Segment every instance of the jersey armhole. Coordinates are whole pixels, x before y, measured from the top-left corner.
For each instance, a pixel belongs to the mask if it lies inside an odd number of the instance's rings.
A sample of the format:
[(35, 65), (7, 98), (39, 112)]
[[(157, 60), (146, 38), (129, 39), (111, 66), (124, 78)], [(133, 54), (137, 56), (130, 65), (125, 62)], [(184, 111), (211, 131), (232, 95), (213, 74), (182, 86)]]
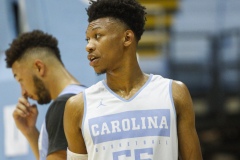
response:
[(85, 141), (85, 139), (84, 136), (85, 138), (84, 133), (84, 126), (86, 117), (87, 107), (86, 108), (87, 104), (86, 95), (85, 90), (82, 92), (84, 104), (84, 111), (82, 119), (81, 130), (84, 141)]
[(169, 93), (170, 99), (173, 109), (175, 116), (176, 119), (177, 117), (176, 112), (176, 108), (174, 103), (172, 91), (172, 86), (173, 80), (170, 80), (169, 83)]

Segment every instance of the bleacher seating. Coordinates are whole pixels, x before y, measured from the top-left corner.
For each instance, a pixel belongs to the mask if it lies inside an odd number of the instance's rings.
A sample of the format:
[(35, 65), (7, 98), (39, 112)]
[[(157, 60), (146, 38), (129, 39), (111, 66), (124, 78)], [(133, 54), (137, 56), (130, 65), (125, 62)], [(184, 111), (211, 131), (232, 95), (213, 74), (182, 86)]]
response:
[(140, 56), (145, 56), (149, 57), (154, 56), (158, 57), (159, 55), (164, 54), (167, 45), (169, 41), (169, 27), (171, 27), (172, 19), (172, 15), (178, 8), (178, 0), (150, 0), (152, 1), (146, 0), (139, 0), (139, 2), (145, 6), (146, 6), (147, 12), (147, 21), (145, 27), (145, 32), (139, 44), (138, 52)]
[(145, 27), (145, 31), (139, 43), (137, 53), (138, 51), (140, 65), (144, 72), (149, 73), (160, 74), (163, 76), (167, 76), (168, 68), (166, 64), (166, 54), (168, 49), (169, 39), (169, 28), (171, 27), (173, 20), (173, 14), (178, 10), (178, 6), (179, 0), (139, 0), (140, 3), (146, 6), (147, 12), (147, 19)]
[[(181, 78), (181, 73), (184, 80), (190, 81), (190, 86), (197, 86), (208, 81), (208, 83), (212, 82), (216, 83), (213, 76), (209, 78), (209, 73), (215, 72), (214, 75), (219, 74), (219, 81), (217, 85), (224, 85), (222, 86), (217, 86), (226, 90), (227, 91), (235, 90), (239, 92), (237, 81), (239, 80), (239, 70), (239, 40), (238, 27), (240, 30), (240, 24), (238, 19), (236, 18), (240, 16), (240, 2), (232, 0), (228, 1), (208, 0), (199, 1), (185, 0), (180, 3), (179, 13), (176, 14), (174, 23), (173, 23), (169, 57), (170, 63), (170, 67), (174, 76), (179, 75), (175, 78)], [(189, 74), (189, 70), (181, 71), (183, 65), (187, 68), (198, 68), (198, 71), (194, 71), (196, 75), (201, 74), (200, 80), (199, 78), (193, 77)], [(233, 29), (236, 30), (233, 34), (228, 31)], [(204, 77), (208, 77), (205, 81), (201, 79)], [(209, 83), (205, 85), (209, 87)], [(214, 42), (216, 45), (212, 46)]]
[(212, 66), (213, 59), (212, 52), (212, 41), (213, 37), (216, 32), (215, 10), (216, 8), (216, 0), (209, 2), (205, 0), (200, 2), (196, 1), (189, 0), (185, 0), (180, 2), (180, 7), (174, 18), (173, 25), (171, 29), (170, 46), (169, 54), (168, 55), (171, 78), (183, 81), (188, 87), (190, 91), (193, 96), (207, 96), (211, 92), (214, 81), (211, 75), (212, 75), (213, 71)]
[(240, 23), (239, 19), (240, 11), (240, 1), (236, 0), (226, 0), (228, 1), (223, 1), (221, 2), (222, 8), (221, 7), (222, 11), (222, 16), (224, 17), (221, 17), (223, 22), (223, 29), (231, 29), (240, 28)]
[(193, 35), (193, 36), (182, 34), (176, 34), (171, 37), (171, 42), (170, 46), (171, 46), (169, 55), (169, 63), (171, 74), (171, 78), (178, 80), (180, 80), (185, 83), (188, 87), (192, 95), (198, 95), (202, 96), (207, 94), (210, 90), (213, 82), (211, 76), (212, 71), (211, 68), (211, 40), (205, 35)]
[(235, 95), (240, 94), (240, 83), (239, 85), (240, 77), (240, 46), (239, 48), (240, 42), (240, 27), (238, 30), (234, 30), (223, 32), (221, 38), (221, 46), (220, 44), (221, 49), (219, 53), (218, 60), (219, 62), (218, 67), (220, 71), (221, 75), (220, 80), (220, 84), (225, 94), (225, 96), (231, 95)]
[[(183, 0), (180, 4), (179, 10), (176, 14), (171, 31), (170, 43), (169, 62), (171, 77), (175, 79), (181, 80), (187, 84), (192, 95), (194, 104), (199, 98), (208, 103), (200, 103), (207, 106), (206, 114), (200, 115), (196, 114), (196, 124), (202, 146), (203, 155), (205, 160), (213, 160), (218, 155), (221, 157), (231, 157), (235, 160), (240, 156), (238, 152), (240, 147), (239, 138), (239, 128), (237, 124), (239, 120), (240, 100), (240, 87), (239, 83), (240, 79), (240, 23), (239, 19), (240, 15), (240, 1), (236, 0), (205, 0), (199, 1), (187, 0)], [(211, 134), (215, 135), (215, 139), (211, 138)]]

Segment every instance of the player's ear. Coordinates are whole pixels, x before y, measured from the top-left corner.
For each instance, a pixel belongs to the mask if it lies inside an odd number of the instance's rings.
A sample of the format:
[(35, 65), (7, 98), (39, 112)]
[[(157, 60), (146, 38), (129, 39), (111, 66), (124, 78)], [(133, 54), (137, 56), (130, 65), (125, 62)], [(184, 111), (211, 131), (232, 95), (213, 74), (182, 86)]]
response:
[(126, 30), (124, 34), (124, 46), (129, 46), (134, 40), (134, 34), (132, 30)]
[(39, 74), (40, 76), (44, 76), (46, 68), (45, 64), (40, 60), (35, 60), (34, 65), (34, 69), (38, 75)]

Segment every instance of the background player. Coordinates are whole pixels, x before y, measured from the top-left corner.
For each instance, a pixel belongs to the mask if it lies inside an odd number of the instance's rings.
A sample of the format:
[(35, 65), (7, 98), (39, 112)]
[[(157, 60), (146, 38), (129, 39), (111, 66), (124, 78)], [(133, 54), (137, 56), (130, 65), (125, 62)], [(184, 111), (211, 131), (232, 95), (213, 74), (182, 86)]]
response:
[[(58, 48), (58, 42), (56, 38), (39, 30), (36, 30), (31, 32), (25, 33), (20, 36), (13, 41), (9, 49), (6, 50), (6, 59), (7, 67), (12, 68), (12, 71), (15, 78), (20, 84), (22, 93), (22, 97), (19, 98), (18, 103), (14, 111), (13, 115), (17, 128), (21, 131), (28, 141), (36, 158), (42, 160), (48, 159), (49, 160), (66, 160), (66, 155), (67, 143), (63, 128), (63, 116), (65, 104), (69, 97), (82, 91), (86, 88), (80, 84), (66, 69), (63, 64), (60, 56), (60, 52)], [(48, 110), (44, 121), (40, 133), (36, 127), (36, 123), (38, 114), (37, 106), (29, 103), (28, 98), (35, 100), (40, 104), (46, 104), (53, 100)]]

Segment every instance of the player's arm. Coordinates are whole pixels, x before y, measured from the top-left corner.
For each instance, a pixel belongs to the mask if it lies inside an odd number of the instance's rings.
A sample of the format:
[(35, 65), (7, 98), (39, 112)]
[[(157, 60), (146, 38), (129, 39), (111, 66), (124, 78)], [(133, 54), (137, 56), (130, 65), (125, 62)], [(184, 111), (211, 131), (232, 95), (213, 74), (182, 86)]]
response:
[(15, 123), (17, 127), (26, 138), (28, 141), (36, 159), (39, 159), (38, 144), (39, 132), (37, 128), (36, 129), (36, 124), (38, 113), (37, 107), (35, 104), (31, 105), (28, 101), (26, 96), (24, 96), (19, 98), (17, 105), (14, 111), (13, 112), (13, 116)]
[(37, 128), (33, 128), (30, 134), (26, 136), (25, 136), (27, 140), (29, 143), (30, 147), (32, 150), (36, 159), (37, 160), (39, 159), (39, 153), (38, 144), (39, 132)]
[(78, 157), (78, 159), (73, 159), (76, 160), (81, 160), (85, 159), (83, 157), (87, 158), (86, 156), (87, 153), (84, 141), (81, 130), (82, 119), (84, 111), (84, 104), (83, 97), (82, 93), (79, 94), (70, 98), (67, 102), (65, 107), (64, 118), (64, 129), (65, 133), (68, 143), (68, 151), (67, 155), (69, 160), (70, 160), (70, 156), (74, 157)]
[(47, 160), (66, 160), (67, 155), (66, 154), (66, 150), (60, 150), (55, 152), (54, 152), (50, 154), (47, 156)]
[(189, 92), (186, 86), (181, 82), (177, 81), (173, 81), (172, 86), (172, 90), (173, 98), (177, 114), (177, 124), (178, 138), (179, 144), (180, 158), (183, 160), (202, 160), (202, 157), (200, 145), (198, 137), (195, 126), (195, 115), (194, 113), (192, 100)]

